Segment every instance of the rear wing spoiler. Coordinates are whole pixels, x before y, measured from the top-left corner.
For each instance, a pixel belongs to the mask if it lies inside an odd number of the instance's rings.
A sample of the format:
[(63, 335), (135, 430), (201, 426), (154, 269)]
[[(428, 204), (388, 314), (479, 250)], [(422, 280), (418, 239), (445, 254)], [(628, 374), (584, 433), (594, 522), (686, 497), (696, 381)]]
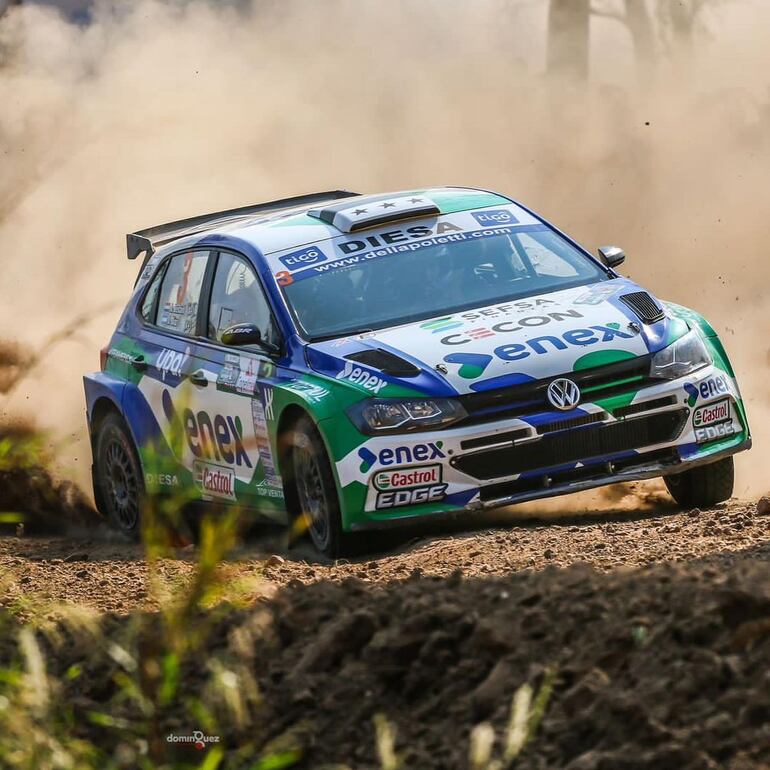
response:
[(128, 260), (135, 260), (140, 254), (145, 253), (145, 263), (155, 251), (157, 247), (183, 237), (204, 231), (214, 225), (262, 213), (273, 212), (305, 205), (312, 205), (326, 201), (354, 197), (360, 194), (344, 190), (335, 190), (292, 197), (259, 204), (193, 217), (152, 227), (126, 235)]

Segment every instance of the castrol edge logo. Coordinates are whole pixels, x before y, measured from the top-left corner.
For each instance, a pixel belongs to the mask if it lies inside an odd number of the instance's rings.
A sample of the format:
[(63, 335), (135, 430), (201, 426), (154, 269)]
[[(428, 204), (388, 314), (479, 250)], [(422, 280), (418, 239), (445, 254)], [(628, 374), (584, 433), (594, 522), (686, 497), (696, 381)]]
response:
[(382, 491), (388, 491), (433, 485), (441, 482), (441, 465), (434, 465), (418, 466), (387, 470), (380, 471), (374, 475), (373, 483), (376, 489)]
[(235, 473), (231, 468), (203, 462), (195, 461), (194, 466), (194, 476), (195, 484), (202, 492), (206, 496), (235, 500)]
[(711, 425), (731, 419), (730, 400), (726, 398), (701, 407), (695, 410), (693, 417), (693, 426), (700, 427)]

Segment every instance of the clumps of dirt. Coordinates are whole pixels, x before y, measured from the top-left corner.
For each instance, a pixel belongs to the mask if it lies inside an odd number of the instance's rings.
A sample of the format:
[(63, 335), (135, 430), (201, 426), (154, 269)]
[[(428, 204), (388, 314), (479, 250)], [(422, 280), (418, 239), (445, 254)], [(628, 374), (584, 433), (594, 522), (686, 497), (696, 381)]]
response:
[(31, 424), (9, 421), (0, 423), (0, 533), (37, 534), (62, 533), (74, 527), (91, 527), (102, 522), (102, 518), (94, 509), (81, 489), (71, 481), (57, 479), (48, 468), (49, 460), (45, 451), (43, 438)]
[[(179, 724), (180, 702), (204, 693), (207, 661), (229, 659), (233, 671), (241, 665), (258, 687), (260, 701), (245, 723), (223, 722), (217, 730), (228, 759), (247, 743), (259, 748), (291, 739), (301, 745), (305, 757), (296, 768), (314, 768), (338, 762), (354, 770), (377, 767), (373, 717), (383, 713), (397, 731), (396, 749), (405, 768), (467, 770), (470, 730), (484, 720), (494, 725), (499, 748), (509, 717), (512, 694), (526, 681), (537, 687), (546, 670), (556, 670), (555, 686), (545, 716), (517, 763), (516, 768), (587, 770), (696, 770), (719, 767), (740, 770), (770, 766), (770, 562), (748, 558), (734, 566), (694, 563), (603, 573), (582, 565), (492, 578), (420, 578), (372, 585), (358, 579), (287, 585), (273, 598), (248, 609), (217, 608), (207, 616), (208, 646), (190, 657), (179, 672), (183, 690), (157, 719), (158, 736), (200, 729), (200, 724)], [(111, 673), (115, 665), (104, 652), (66, 644), (47, 651), (48, 670), (61, 678), (62, 697), (71, 705), (75, 733), (115, 752), (128, 733), (103, 731), (85, 718), (88, 711), (118, 709), (120, 719), (138, 719), (132, 699), (121, 699)], [(138, 624), (153, 624), (153, 616), (107, 617), (93, 644), (107, 649), (114, 640), (130, 651), (129, 629)], [(67, 681), (64, 673), (75, 663), (83, 668), (77, 681)]]
[(22, 348), (19, 344), (0, 339), (0, 394), (6, 394), (12, 389), (28, 369), (32, 359)]
[(372, 590), (357, 581), (285, 589), (271, 608), (277, 640), (257, 654), (268, 666), (259, 679), (271, 714), (265, 716), (281, 730), (302, 719), (315, 724), (311, 766), (324, 761), (347, 761), (353, 768), (372, 764), (372, 741), (362, 740), (375, 713), (382, 710), (397, 727), (405, 767), (466, 769), (470, 729), (481, 720), (491, 720), (501, 736), (509, 715), (511, 696), (523, 682), (537, 683), (547, 666), (559, 671), (551, 705), (537, 736), (515, 767), (581, 770), (633, 770), (644, 768), (757, 768), (770, 761), (770, 589), (770, 564), (747, 562), (731, 573), (703, 565), (663, 566), (643, 571), (603, 574), (581, 566), (491, 580), (413, 579)]

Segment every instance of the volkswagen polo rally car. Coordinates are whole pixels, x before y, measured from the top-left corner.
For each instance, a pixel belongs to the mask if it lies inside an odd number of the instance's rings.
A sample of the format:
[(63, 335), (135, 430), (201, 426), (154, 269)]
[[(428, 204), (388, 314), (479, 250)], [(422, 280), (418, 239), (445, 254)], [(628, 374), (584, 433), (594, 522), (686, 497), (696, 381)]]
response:
[(101, 371), (84, 377), (91, 440), (95, 495), (99, 509), (127, 534), (139, 529), (144, 496), (182, 493), (202, 501), (230, 504), (284, 521), (304, 516), (315, 546), (328, 554), (339, 554), (350, 534), (437, 515), (526, 501), (622, 481), (662, 476), (675, 500), (686, 506), (714, 504), (732, 495), (734, 454), (751, 446), (749, 426), (733, 370), (715, 329), (697, 312), (660, 299), (615, 271), (625, 255), (616, 247), (600, 248), (598, 259), (532, 211), (501, 194), (474, 189), (440, 188), (378, 195), (360, 195), (344, 191), (315, 194), (180, 221), (128, 235), (128, 258), (145, 255), (136, 286), (102, 358)]

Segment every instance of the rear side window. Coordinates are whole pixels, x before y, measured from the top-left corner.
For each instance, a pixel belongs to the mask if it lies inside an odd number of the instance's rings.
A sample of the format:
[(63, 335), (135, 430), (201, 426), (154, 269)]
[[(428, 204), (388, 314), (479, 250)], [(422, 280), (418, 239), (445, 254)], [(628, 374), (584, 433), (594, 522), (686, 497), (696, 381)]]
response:
[(179, 254), (171, 258), (161, 282), (156, 324), (160, 327), (179, 334), (194, 335), (196, 331), (198, 308), (209, 254), (208, 250)]
[(144, 320), (148, 323), (155, 323), (155, 315), (156, 301), (159, 291), (162, 278), (165, 270), (159, 269), (156, 274), (146, 293), (141, 306), (141, 314)]

